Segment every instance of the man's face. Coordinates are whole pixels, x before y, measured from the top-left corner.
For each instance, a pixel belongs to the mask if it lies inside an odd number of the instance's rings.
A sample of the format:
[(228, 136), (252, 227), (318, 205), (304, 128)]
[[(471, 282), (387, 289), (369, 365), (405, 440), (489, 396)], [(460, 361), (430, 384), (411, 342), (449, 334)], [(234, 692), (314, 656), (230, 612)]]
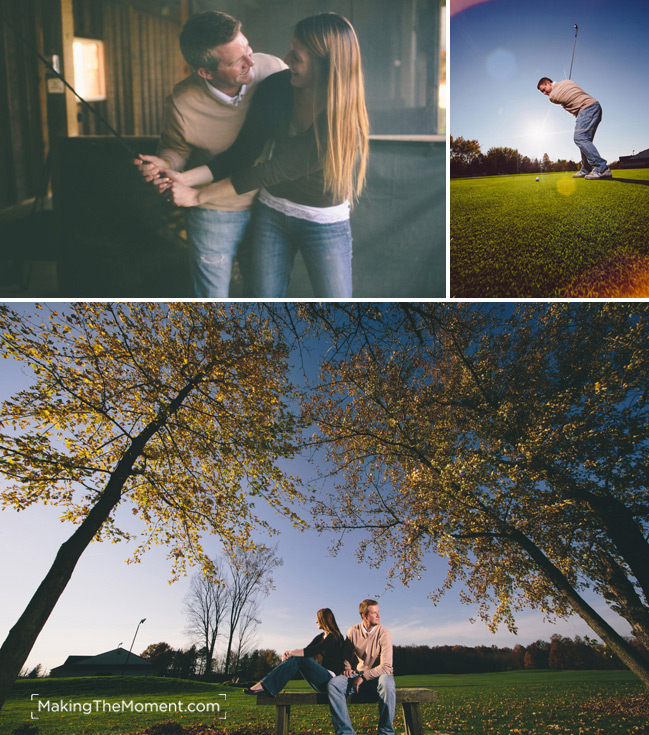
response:
[(539, 89), (544, 95), (549, 96), (551, 91), (552, 91), (552, 83), (550, 82), (543, 82), (539, 87)]
[(365, 626), (368, 630), (380, 624), (380, 614), (379, 610), (378, 605), (372, 605), (367, 608), (366, 612), (363, 616)]
[(251, 57), (253, 52), (244, 34), (240, 33), (231, 42), (215, 47), (213, 51), (220, 61), (217, 71), (210, 71), (203, 69), (203, 75), (216, 88), (227, 93), (253, 81), (254, 75), (252, 69), (254, 62)]

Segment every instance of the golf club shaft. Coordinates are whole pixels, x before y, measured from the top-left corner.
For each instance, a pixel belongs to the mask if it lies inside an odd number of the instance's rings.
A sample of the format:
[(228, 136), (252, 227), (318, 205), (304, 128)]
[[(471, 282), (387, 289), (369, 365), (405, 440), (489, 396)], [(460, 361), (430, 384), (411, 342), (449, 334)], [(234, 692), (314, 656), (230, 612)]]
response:
[(571, 79), (572, 70), (574, 59), (578, 29), (578, 27), (575, 23), (574, 27), (575, 29), (575, 36), (573, 45), (573, 49), (571, 63), (569, 75), (568, 79)]

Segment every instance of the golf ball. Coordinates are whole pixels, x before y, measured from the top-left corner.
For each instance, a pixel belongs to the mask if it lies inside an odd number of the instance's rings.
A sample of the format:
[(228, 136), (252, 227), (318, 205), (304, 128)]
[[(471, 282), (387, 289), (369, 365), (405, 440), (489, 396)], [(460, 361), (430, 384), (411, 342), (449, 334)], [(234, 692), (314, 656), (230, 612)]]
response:
[(537, 181), (539, 181), (539, 177), (537, 175), (536, 180)]

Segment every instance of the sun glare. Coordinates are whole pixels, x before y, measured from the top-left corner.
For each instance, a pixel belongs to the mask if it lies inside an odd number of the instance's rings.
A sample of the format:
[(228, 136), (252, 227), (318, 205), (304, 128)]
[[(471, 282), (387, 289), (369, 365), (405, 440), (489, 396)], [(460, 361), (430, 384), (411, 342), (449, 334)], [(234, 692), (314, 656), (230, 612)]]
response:
[(530, 130), (530, 135), (533, 141), (536, 145), (541, 147), (545, 145), (547, 141), (547, 135), (546, 130), (544, 125), (536, 123), (533, 123)]

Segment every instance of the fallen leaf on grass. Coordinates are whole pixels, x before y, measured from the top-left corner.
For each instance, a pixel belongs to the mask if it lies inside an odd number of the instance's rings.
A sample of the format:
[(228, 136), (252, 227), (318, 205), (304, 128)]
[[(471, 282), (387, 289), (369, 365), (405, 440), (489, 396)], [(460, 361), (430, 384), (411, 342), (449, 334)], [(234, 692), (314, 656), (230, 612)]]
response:
[(589, 710), (600, 714), (611, 715), (622, 715), (636, 717), (649, 716), (649, 695), (636, 695), (619, 698), (592, 702)]

